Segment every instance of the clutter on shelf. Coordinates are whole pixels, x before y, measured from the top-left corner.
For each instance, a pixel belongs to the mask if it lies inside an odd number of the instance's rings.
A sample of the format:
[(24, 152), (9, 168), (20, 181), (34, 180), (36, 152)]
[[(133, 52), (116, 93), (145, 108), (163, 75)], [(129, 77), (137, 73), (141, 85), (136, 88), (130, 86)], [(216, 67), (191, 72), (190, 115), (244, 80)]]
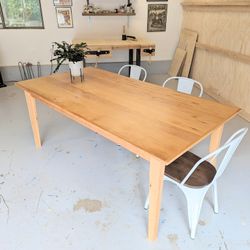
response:
[(93, 4), (90, 4), (89, 0), (87, 0), (87, 4), (84, 7), (83, 11), (83, 15), (135, 15), (135, 11), (130, 0), (128, 0), (127, 4), (122, 5), (117, 8), (111, 9), (110, 10), (102, 9), (101, 7), (97, 7)]

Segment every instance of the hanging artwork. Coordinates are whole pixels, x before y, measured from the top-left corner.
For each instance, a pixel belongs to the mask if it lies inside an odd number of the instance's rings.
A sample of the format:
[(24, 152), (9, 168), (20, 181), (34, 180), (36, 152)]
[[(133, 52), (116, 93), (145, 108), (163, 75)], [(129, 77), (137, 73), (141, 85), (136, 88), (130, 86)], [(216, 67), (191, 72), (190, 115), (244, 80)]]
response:
[(72, 6), (72, 0), (53, 0), (55, 6)]
[(62, 8), (57, 7), (56, 9), (56, 13), (58, 25), (59, 28), (71, 28), (73, 27), (73, 23), (71, 7), (60, 7)]
[(168, 4), (149, 4), (148, 7), (148, 12), (147, 31), (150, 32), (162, 32), (166, 31), (167, 15)]

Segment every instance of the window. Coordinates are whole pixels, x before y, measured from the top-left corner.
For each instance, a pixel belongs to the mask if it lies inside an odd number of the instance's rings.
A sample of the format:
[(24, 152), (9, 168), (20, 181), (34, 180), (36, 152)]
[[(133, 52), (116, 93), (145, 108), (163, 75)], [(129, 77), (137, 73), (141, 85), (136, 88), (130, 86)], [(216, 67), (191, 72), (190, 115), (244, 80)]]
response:
[(0, 28), (35, 28), (44, 28), (41, 6), (40, 0), (0, 0), (1, 5), (0, 6)]

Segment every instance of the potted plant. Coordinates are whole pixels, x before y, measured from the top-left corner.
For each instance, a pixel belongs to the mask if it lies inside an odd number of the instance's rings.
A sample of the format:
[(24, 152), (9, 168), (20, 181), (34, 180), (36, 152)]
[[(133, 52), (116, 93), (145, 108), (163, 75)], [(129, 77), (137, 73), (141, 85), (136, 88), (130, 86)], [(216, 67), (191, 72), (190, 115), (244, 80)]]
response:
[(83, 61), (86, 56), (86, 52), (88, 51), (87, 44), (82, 42), (83, 43), (77, 44), (70, 44), (64, 41), (60, 43), (55, 42), (56, 48), (54, 51), (54, 58), (50, 60), (52, 61), (50, 62), (55, 61), (57, 62), (57, 66), (54, 71), (54, 73), (58, 71), (61, 65), (67, 60), (69, 61), (69, 67), (71, 71), (72, 76), (79, 76), (81, 75), (81, 71), (83, 68)]

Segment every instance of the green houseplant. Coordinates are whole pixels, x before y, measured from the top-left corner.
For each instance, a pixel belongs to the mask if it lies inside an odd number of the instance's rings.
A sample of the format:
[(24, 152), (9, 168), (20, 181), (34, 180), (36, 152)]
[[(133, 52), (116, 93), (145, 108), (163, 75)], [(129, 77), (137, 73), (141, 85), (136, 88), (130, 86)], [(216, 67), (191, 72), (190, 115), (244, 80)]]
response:
[(69, 61), (69, 66), (71, 70), (72, 75), (75, 76), (80, 76), (80, 71), (83, 67), (83, 61), (86, 56), (87, 50), (88, 52), (87, 44), (83, 42), (79, 44), (70, 44), (64, 41), (61, 43), (55, 42), (53, 43), (57, 46), (53, 53), (54, 57), (51, 61), (51, 62), (56, 61), (57, 65), (54, 71), (54, 73), (58, 71), (61, 65), (67, 60)]

